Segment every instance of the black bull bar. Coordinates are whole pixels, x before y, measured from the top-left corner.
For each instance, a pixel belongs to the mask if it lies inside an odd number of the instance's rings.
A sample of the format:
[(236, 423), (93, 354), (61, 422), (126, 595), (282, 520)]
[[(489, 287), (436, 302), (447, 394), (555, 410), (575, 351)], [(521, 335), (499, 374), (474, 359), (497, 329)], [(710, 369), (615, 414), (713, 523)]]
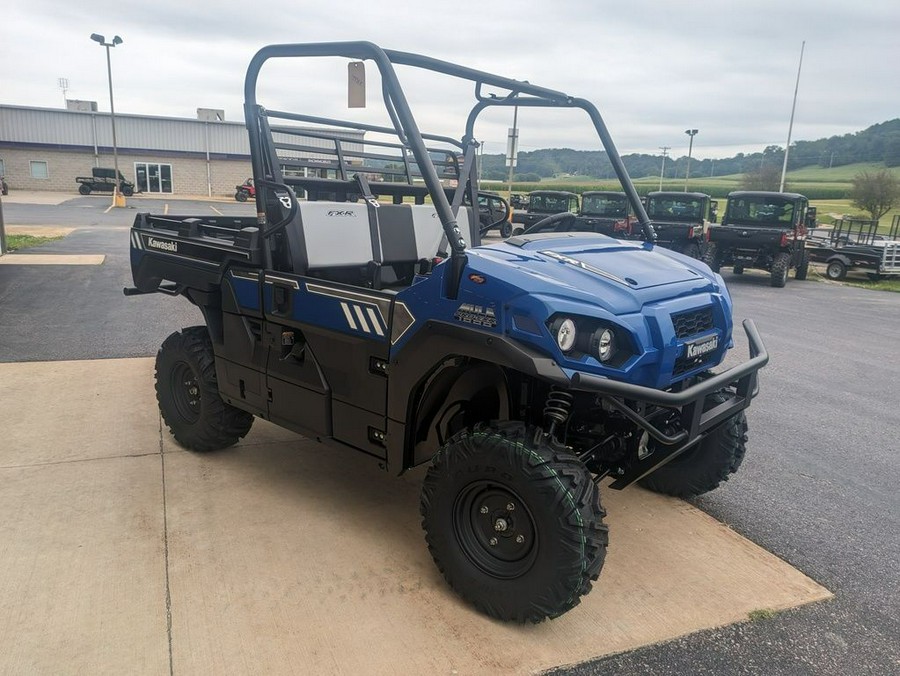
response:
[[(644, 430), (661, 445), (653, 453), (633, 464), (624, 474), (617, 477), (610, 487), (618, 489), (623, 488), (651, 473), (695, 445), (711, 430), (749, 406), (751, 401), (758, 393), (758, 371), (767, 364), (769, 357), (753, 321), (748, 319), (741, 323), (748, 338), (750, 359), (726, 371), (712, 375), (680, 391), (672, 392), (610, 380), (590, 374), (575, 373), (571, 380), (570, 389), (600, 394), (605, 403)], [(668, 434), (657, 428), (652, 422), (628, 405), (629, 400), (680, 410), (682, 429), (674, 434)], [(725, 389), (729, 399), (708, 410), (703, 410), (707, 395)]]

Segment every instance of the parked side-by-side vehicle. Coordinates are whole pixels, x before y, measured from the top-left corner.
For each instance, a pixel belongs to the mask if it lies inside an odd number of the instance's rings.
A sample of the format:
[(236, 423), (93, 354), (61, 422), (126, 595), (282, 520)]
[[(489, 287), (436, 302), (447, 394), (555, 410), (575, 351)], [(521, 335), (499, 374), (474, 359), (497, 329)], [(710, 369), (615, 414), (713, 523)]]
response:
[(726, 210), (721, 224), (710, 226), (709, 246), (704, 258), (714, 272), (724, 265), (732, 265), (735, 274), (741, 274), (747, 267), (770, 271), (772, 287), (784, 287), (787, 281), (789, 270), (794, 268), (796, 280), (806, 280), (810, 259), (806, 247), (807, 229), (815, 223), (816, 208), (809, 206), (807, 198), (800, 194), (757, 191), (737, 191), (728, 194)]
[[(351, 451), (395, 475), (426, 464), (420, 506), (427, 547), (448, 584), (473, 606), (503, 621), (536, 622), (568, 612), (590, 591), (603, 566), (609, 536), (600, 499), (601, 479), (614, 491), (636, 483), (660, 493), (689, 497), (714, 489), (737, 470), (745, 455), (748, 429), (745, 412), (758, 392), (757, 375), (769, 358), (752, 320), (744, 320), (750, 357), (728, 369), (721, 367), (733, 338), (732, 302), (722, 278), (701, 262), (654, 245), (654, 230), (596, 106), (566, 92), (364, 42), (270, 45), (254, 55), (246, 75), (244, 95), (256, 197), (255, 217), (137, 215), (131, 233), (132, 295), (159, 293), (185, 297), (201, 310), (205, 323), (172, 332), (156, 357), (156, 393), (162, 417), (179, 445), (203, 453), (238, 443), (258, 416), (321, 442), (352, 472)], [(591, 232), (533, 233), (481, 244), (475, 126), (481, 111), (517, 106), (586, 116), (612, 164), (644, 242), (619, 240)], [(383, 99), (389, 125), (323, 117), (319, 110), (288, 112), (261, 104), (256, 87), (264, 64), (305, 59), (345, 75), (350, 60), (377, 70), (381, 86), (370, 97)], [(415, 117), (395, 72), (397, 65), (432, 78), (466, 80), (477, 96), (454, 136), (429, 132), (428, 120)], [(564, 195), (550, 210), (575, 210), (578, 199)], [(328, 173), (309, 176), (306, 168), (328, 165)]]

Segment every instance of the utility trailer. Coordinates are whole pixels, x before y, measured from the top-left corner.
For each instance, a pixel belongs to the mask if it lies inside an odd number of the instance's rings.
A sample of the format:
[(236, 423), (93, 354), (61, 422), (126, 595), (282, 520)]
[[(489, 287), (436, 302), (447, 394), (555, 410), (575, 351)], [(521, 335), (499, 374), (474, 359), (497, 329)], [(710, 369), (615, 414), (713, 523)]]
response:
[[(744, 412), (758, 392), (757, 373), (769, 360), (754, 324), (745, 319), (750, 358), (724, 371), (721, 366), (733, 338), (732, 303), (721, 277), (701, 263), (653, 245), (654, 232), (600, 114), (590, 102), (556, 90), (365, 42), (270, 45), (255, 55), (246, 74), (244, 94), (257, 206), (255, 218), (138, 215), (130, 232), (133, 282), (126, 295), (161, 293), (184, 296), (200, 308), (206, 324), (173, 332), (156, 357), (156, 395), (163, 419), (178, 443), (197, 452), (232, 446), (247, 433), (258, 416), (327, 444), (337, 454), (351, 450), (395, 475), (428, 464), (420, 505), (428, 548), (448, 583), (473, 606), (498, 619), (532, 623), (567, 612), (590, 590), (604, 563), (608, 536), (598, 486), (607, 477), (613, 490), (638, 483), (653, 491), (688, 497), (712, 490), (737, 470), (746, 452), (747, 424)], [(567, 109), (588, 115), (647, 241), (625, 242), (594, 233), (526, 234), (480, 246), (475, 124), (484, 109), (517, 107)], [(266, 62), (324, 57), (345, 76), (348, 63), (374, 65), (389, 123), (383, 126), (265, 108), (257, 102), (257, 81)], [(394, 67), (471, 84), (475, 102), (457, 137), (420, 131)]]
[(825, 276), (833, 280), (843, 280), (849, 271), (863, 271), (873, 280), (900, 275), (900, 216), (895, 216), (887, 237), (878, 233), (878, 221), (861, 219), (838, 219), (831, 229), (818, 228), (810, 232), (807, 242), (807, 249), (811, 261), (826, 264)]

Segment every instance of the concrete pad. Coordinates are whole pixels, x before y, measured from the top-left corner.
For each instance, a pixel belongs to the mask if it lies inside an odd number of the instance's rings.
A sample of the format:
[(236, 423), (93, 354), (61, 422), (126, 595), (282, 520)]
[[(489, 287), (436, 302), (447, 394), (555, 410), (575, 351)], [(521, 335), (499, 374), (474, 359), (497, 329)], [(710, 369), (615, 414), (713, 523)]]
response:
[[(0, 446), (0, 468), (89, 459), (135, 455), (183, 450), (165, 429), (159, 415), (154, 386), (154, 358), (50, 362), (0, 363), (0, 409), (3, 413), (3, 434)], [(301, 439), (297, 434), (258, 418), (242, 445), (253, 445)], [(161, 425), (165, 432), (160, 439)]]
[(112, 459), (0, 470), (0, 593), (0, 674), (163, 674), (169, 672), (166, 606), (166, 578), (160, 457)]
[[(621, 493), (604, 490), (612, 545), (601, 578), (581, 604), (561, 618), (531, 627), (491, 621), (465, 605), (447, 586), (428, 555), (417, 512), (422, 470), (397, 478), (382, 472), (371, 459), (297, 437), (260, 420), (236, 448), (204, 455), (179, 451), (158, 419), (153, 391), (153, 359), (0, 364), (0, 399), (5, 425), (0, 451), (0, 642), (0, 673), (166, 673), (170, 654), (173, 673), (526, 673), (609, 654), (746, 619), (753, 609), (781, 609), (830, 597), (829, 592), (793, 568), (686, 503), (634, 489)], [(166, 632), (167, 599), (171, 599), (171, 647)]]
[(159, 416), (153, 388), (153, 359), (116, 359), (61, 362), (36, 362), (0, 363), (0, 408), (3, 418), (2, 436), (0, 440), (0, 467), (18, 466), (159, 452)]
[(8, 225), (5, 227), (7, 235), (29, 235), (39, 237), (65, 237), (77, 228), (69, 227), (61, 227), (49, 225)]
[(170, 561), (173, 608), (173, 664), (175, 673), (370, 673), (526, 673), (640, 647), (702, 629), (746, 620), (752, 610), (786, 608), (830, 597), (830, 593), (795, 569), (684, 502), (635, 489), (622, 493), (605, 490), (612, 539), (607, 563), (592, 593), (564, 617), (535, 626), (508, 625), (486, 618), (462, 603), (444, 582), (425, 547), (418, 511), (421, 470), (398, 479), (381, 472), (368, 460), (305, 440), (299, 442), (240, 447), (234, 451), (202, 456), (185, 453), (167, 455)]
[(0, 257), (0, 264), (17, 265), (101, 265), (105, 259), (105, 255), (33, 254), (15, 252)]

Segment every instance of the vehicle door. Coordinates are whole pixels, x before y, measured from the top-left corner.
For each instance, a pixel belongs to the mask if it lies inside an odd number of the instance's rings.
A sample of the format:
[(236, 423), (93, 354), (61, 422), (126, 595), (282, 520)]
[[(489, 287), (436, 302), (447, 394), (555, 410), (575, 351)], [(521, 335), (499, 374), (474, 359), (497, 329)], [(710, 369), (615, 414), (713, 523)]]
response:
[[(351, 271), (342, 269), (309, 271), (306, 266), (322, 267), (324, 255), (352, 255), (354, 249), (372, 251), (366, 204), (349, 203), (304, 202), (275, 245), (272, 267), (264, 271), (262, 296), (267, 338), (272, 347), (266, 368), (271, 420), (309, 435), (327, 436), (383, 458), (385, 422), (391, 293), (364, 287), (365, 279), (353, 277)], [(295, 270), (307, 270), (307, 274), (298, 274)]]

